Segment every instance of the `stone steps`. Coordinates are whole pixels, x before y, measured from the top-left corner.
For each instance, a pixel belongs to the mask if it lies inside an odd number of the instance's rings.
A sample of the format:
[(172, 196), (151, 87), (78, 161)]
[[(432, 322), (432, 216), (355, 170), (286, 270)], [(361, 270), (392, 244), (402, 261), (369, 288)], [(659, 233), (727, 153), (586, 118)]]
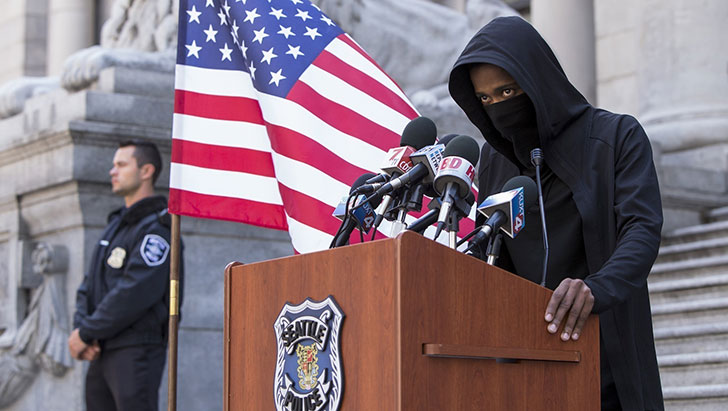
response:
[(696, 279), (722, 272), (728, 274), (728, 255), (720, 255), (716, 256), (695, 258), (687, 258), (683, 260), (660, 263), (656, 263), (653, 267), (650, 274), (649, 279), (651, 285), (662, 281), (686, 279), (687, 278)]
[(660, 280), (650, 280), (649, 285), (650, 295), (652, 306), (660, 305), (668, 303), (674, 303), (708, 299), (718, 298), (728, 295), (728, 272), (718, 272), (714, 274), (707, 274), (704, 276), (691, 278)]
[(685, 386), (667, 387), (663, 388), (663, 393), (666, 411), (723, 411), (728, 409), (728, 384), (707, 384), (709, 385)]
[(692, 352), (704, 352), (725, 350), (728, 346), (728, 322), (711, 322), (713, 323), (680, 325), (665, 325), (654, 329), (655, 342), (658, 356), (677, 354)]
[(722, 221), (715, 221), (708, 223), (695, 226), (691, 226), (680, 228), (668, 233), (663, 234), (661, 245), (666, 246), (683, 243), (718, 238), (723, 238), (728, 237), (728, 220)]
[(719, 384), (728, 381), (728, 351), (717, 351), (663, 355), (658, 357), (658, 364), (660, 368), (661, 381), (664, 387), (696, 386), (701, 385), (710, 385)]
[(695, 410), (728, 410), (728, 207), (711, 211), (709, 215), (710, 223), (676, 230), (664, 236), (657, 260), (649, 277), (649, 284), (655, 340), (666, 410), (690, 411)]
[(708, 212), (707, 215), (708, 219), (715, 222), (722, 221), (728, 221), (728, 206), (724, 207), (722, 207), (714, 209)]
[(662, 246), (658, 252), (657, 263), (664, 263), (678, 261), (682, 261), (688, 258), (700, 258), (717, 256), (728, 255), (728, 236), (724, 237), (710, 238)]

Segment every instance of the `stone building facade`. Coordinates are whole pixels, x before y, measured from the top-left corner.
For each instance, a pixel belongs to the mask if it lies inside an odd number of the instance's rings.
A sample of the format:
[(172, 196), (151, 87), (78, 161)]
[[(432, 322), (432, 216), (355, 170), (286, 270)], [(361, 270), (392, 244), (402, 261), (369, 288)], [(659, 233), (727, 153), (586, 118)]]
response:
[[(0, 62), (0, 410), (56, 410), (83, 409), (84, 364), (70, 359), (64, 351), (76, 290), (109, 211), (123, 203), (111, 194), (108, 175), (111, 159), (119, 141), (133, 137), (154, 140), (169, 161), (173, 102), (174, 36), (177, 8), (175, 0), (19, 0), (10, 2), (0, 19), (0, 43), (4, 57)], [(528, 17), (551, 44), (569, 76), (590, 102), (613, 111), (634, 114), (647, 129), (657, 154), (668, 230), (700, 223), (708, 210), (728, 204), (728, 33), (721, 28), (728, 17), (728, 2), (721, 0), (682, 1), (676, 0), (519, 0), (506, 2)], [(447, 95), (445, 85), (448, 68), (469, 37), (492, 16), (516, 12), (497, 0), (318, 0), (320, 6), (358, 40), (404, 88), (423, 114), (435, 119), (441, 131), (477, 135)], [(182, 218), (187, 273), (179, 351), (179, 410), (220, 409), (222, 405), (222, 272), (228, 261), (254, 262), (293, 253), (286, 233), (217, 221)], [(364, 34), (383, 24), (376, 6), (382, 2), (387, 7), (386, 34), (401, 41), (397, 50), (408, 49), (393, 59), (390, 47)], [(426, 47), (407, 39), (425, 36), (438, 33)], [(166, 192), (167, 168), (159, 180), (159, 193)], [(164, 380), (159, 401), (166, 408), (166, 384)]]

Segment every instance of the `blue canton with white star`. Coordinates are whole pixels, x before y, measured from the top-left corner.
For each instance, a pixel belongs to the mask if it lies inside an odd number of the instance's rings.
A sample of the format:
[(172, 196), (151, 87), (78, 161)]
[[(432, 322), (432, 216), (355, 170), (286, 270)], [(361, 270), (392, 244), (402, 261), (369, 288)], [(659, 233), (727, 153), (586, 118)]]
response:
[(216, 69), (241, 70), (250, 73), (256, 90), (284, 98), (303, 72), (332, 40), (344, 32), (315, 6), (306, 0), (181, 0), (179, 15), (180, 29), (178, 43), (177, 64)]

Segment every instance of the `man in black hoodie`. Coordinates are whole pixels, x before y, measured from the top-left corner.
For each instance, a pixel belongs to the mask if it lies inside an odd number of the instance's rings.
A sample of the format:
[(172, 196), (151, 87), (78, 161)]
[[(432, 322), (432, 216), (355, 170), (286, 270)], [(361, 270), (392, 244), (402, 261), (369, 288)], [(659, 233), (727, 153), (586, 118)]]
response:
[[(482, 148), (479, 172), (479, 201), (499, 190), (507, 180), (517, 175), (536, 176), (529, 154), (535, 148), (542, 148), (545, 163), (542, 175), (545, 211), (550, 247), (546, 286), (555, 291), (544, 313), (546, 331), (565, 341), (576, 340), (589, 314), (598, 313), (600, 320), (602, 409), (655, 410), (664, 408), (655, 351), (647, 283), (647, 277), (658, 251), (662, 221), (660, 194), (649, 141), (640, 124), (631, 116), (614, 114), (591, 106), (568, 80), (549, 46), (529, 23), (518, 17), (496, 18), (478, 32), (463, 50), (450, 75), (449, 89), (453, 98), (482, 133), (487, 142)], [(499, 261), (500, 266), (538, 283), (541, 279), (543, 252), (539, 212), (536, 207), (527, 211), (526, 221), (533, 221), (514, 240), (506, 240)]]
[[(128, 141), (121, 143), (115, 154), (110, 172), (113, 193), (124, 198), (125, 206), (111, 213), (108, 224), (94, 250), (84, 280), (78, 289), (74, 319), (74, 330), (68, 340), (69, 349), (73, 358), (91, 361), (87, 372), (85, 393), (87, 410), (156, 410), (158, 406), (158, 391), (164, 366), (167, 339), (170, 259), (170, 218), (165, 197), (154, 195), (154, 184), (161, 171), (163, 161), (155, 144), (141, 141)], [(183, 266), (180, 258), (180, 279), (183, 279)]]

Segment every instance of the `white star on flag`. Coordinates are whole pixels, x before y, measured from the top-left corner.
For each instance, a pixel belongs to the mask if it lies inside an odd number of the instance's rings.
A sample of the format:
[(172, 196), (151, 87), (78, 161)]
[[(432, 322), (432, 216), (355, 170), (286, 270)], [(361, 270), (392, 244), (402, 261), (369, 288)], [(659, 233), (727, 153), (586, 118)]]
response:
[(228, 48), (227, 42), (226, 44), (225, 42), (224, 47), (225, 48), (220, 48), (219, 50), (222, 54), (221, 62), (227, 59), (228, 61), (232, 61), (231, 56), (233, 49)]
[(292, 47), (294, 46), (288, 45), (289, 49), (290, 50), (285, 53), (292, 55), (294, 59), (297, 59), (298, 56), (302, 56), (305, 54), (301, 52), (300, 51), (300, 46)]
[(271, 63), (272, 59), (278, 57), (277, 55), (273, 53), (273, 47), (272, 47), (267, 51), (263, 50), (262, 53), (263, 53), (263, 57), (261, 61), (261, 63), (265, 62), (269, 64)]
[(285, 36), (285, 37), (287, 40), (289, 36), (295, 36), (295, 34), (291, 31), (291, 27), (285, 27), (281, 25), (279, 25), (279, 26), (281, 30), (277, 32), (277, 34), (281, 34)]
[(253, 24), (255, 19), (261, 15), (257, 14), (257, 8), (255, 8), (251, 11), (245, 11), (246, 15), (246, 17), (243, 22), (247, 22), (250, 21), (252, 25)]
[(300, 17), (304, 23), (307, 19), (311, 19), (307, 11), (303, 11), (299, 9), (297, 9), (298, 13), (294, 16), (296, 17)]
[(254, 63), (251, 61), (250, 65), (248, 68), (248, 69), (253, 80), (255, 80), (255, 71), (258, 70), (254, 67)]
[(220, 25), (227, 25), (226, 16), (222, 9), (221, 8), (219, 12), (217, 15), (220, 19)]
[(202, 13), (197, 11), (195, 6), (193, 5), (192, 9), (187, 11), (186, 11), (190, 18), (188, 23), (195, 22), (200, 23), (199, 17)]
[(255, 30), (253, 31), (255, 35), (253, 41), (253, 42), (257, 41), (262, 45), (263, 40), (264, 38), (269, 36), (269, 35), (265, 33), (265, 27), (264, 27), (259, 30)]
[(326, 16), (322, 16), (321, 19), (323, 21), (329, 26), (333, 26), (334, 25), (333, 21)]
[(272, 11), (269, 14), (269, 15), (273, 15), (278, 20), (280, 20), (280, 18), (284, 18), (287, 17), (284, 13), (283, 15), (282, 9), (279, 9), (271, 8)]
[(321, 35), (322, 34), (318, 33), (318, 28), (313, 28), (306, 27), (306, 33), (304, 33), (304, 36), (310, 36), (312, 40), (315, 40), (316, 37)]
[(208, 29), (203, 31), (206, 35), (206, 42), (213, 41), (211, 42), (216, 42), (216, 36), (218, 32), (219, 31), (214, 30), (211, 24), (210, 24)]
[(269, 83), (270, 84), (275, 83), (276, 86), (279, 86), (279, 81), (285, 79), (286, 77), (281, 74), (282, 70), (283, 69), (280, 69), (276, 72), (271, 72), (271, 79)]
[(232, 21), (231, 32), (234, 38), (237, 40), (239, 27), (238, 27), (235, 19), (232, 19)]
[(194, 56), (199, 59), (199, 55), (198, 53), (201, 49), (202, 47), (197, 46), (195, 41), (194, 39), (191, 45), (185, 45), (188, 51), (187, 57)]

